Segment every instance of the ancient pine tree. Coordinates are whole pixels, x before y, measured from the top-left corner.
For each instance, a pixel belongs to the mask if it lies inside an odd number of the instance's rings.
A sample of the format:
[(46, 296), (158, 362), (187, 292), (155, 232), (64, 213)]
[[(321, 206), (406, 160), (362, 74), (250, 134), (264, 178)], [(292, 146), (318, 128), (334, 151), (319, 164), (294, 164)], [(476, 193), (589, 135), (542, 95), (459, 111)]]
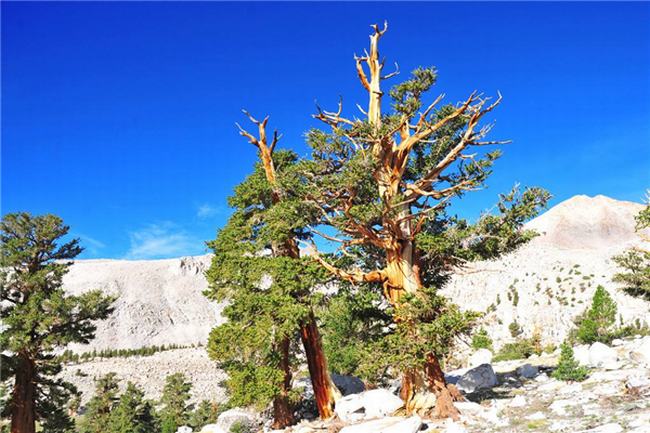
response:
[[(516, 189), (500, 197), (497, 215), (486, 213), (473, 225), (446, 212), (451, 200), (481, 187), (500, 153), (467, 150), (502, 143), (484, 140), (492, 125), (480, 126), (480, 121), (500, 103), (501, 97), (493, 101), (475, 92), (457, 105), (441, 105), (442, 95), (425, 107), (421, 99), (437, 80), (435, 68), (417, 68), (410, 79), (390, 89), (392, 108), (389, 114), (382, 112), (383, 82), (399, 72), (384, 74), (384, 61), (379, 54), (379, 42), (388, 28), (374, 25), (369, 50), (361, 57), (355, 57), (357, 74), (368, 95), (367, 108), (359, 107), (363, 118), (343, 117), (342, 101), (334, 113), (320, 109), (314, 117), (329, 126), (329, 131), (314, 129), (307, 134), (313, 158), (301, 163), (306, 184), (304, 199), (320, 214), (309, 229), (339, 247), (336, 253), (322, 254), (312, 242), (313, 258), (339, 279), (353, 284), (379, 286), (391, 307), (394, 329), (385, 342), (382, 360), (392, 360), (403, 373), (401, 393), (408, 412), (423, 411), (435, 406), (435, 416), (458, 416), (452, 401), (462, 398), (454, 386), (446, 383), (440, 362), (457, 336), (470, 331), (478, 314), (463, 311), (436, 293), (454, 268), (469, 260), (495, 256), (530, 239), (532, 233), (520, 229), (523, 222), (534, 215), (549, 197), (545, 191), (533, 188), (520, 192)], [(321, 229), (322, 225), (334, 228), (337, 234)]]

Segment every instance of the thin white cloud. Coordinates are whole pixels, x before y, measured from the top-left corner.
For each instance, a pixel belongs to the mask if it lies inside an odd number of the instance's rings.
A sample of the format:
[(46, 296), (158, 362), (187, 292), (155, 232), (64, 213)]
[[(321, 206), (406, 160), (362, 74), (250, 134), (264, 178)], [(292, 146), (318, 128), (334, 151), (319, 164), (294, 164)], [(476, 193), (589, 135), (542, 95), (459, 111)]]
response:
[(223, 212), (223, 208), (220, 206), (216, 206), (206, 203), (204, 203), (198, 207), (197, 212), (197, 217), (200, 219), (206, 219), (217, 215)]
[(205, 244), (171, 222), (164, 222), (156, 224), (152, 224), (140, 230), (130, 233), (130, 248), (124, 258), (129, 259), (146, 259), (167, 258), (188, 255), (201, 254)]
[(82, 247), (86, 250), (86, 252), (92, 255), (98, 255), (102, 249), (103, 249), (107, 246), (104, 243), (96, 239), (81, 233), (77, 233), (73, 235), (80, 239), (80, 243)]

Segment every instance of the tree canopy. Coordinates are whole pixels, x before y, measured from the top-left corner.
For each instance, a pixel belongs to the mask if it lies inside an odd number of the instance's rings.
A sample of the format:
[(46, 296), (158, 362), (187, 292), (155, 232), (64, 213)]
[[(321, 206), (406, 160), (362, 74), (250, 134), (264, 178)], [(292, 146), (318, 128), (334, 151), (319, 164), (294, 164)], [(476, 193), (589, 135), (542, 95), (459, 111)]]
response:
[(70, 231), (60, 218), (53, 215), (33, 216), (27, 213), (14, 213), (5, 215), (0, 224), (0, 301), (0, 317), (4, 326), (0, 339), (0, 350), (2, 350), (1, 377), (3, 381), (12, 379), (14, 384), (12, 394), (6, 409), (11, 412), (13, 433), (34, 433), (36, 420), (40, 420), (48, 432), (68, 431), (73, 425), (66, 412), (66, 405), (70, 396), (76, 392), (73, 385), (55, 377), (62, 367), (52, 352), (71, 343), (88, 343), (93, 337), (96, 328), (94, 322), (107, 317), (114, 299), (97, 290), (88, 291), (80, 295), (67, 295), (62, 287), (62, 280), (73, 260), (82, 250), (76, 238), (66, 242), (61, 241)]

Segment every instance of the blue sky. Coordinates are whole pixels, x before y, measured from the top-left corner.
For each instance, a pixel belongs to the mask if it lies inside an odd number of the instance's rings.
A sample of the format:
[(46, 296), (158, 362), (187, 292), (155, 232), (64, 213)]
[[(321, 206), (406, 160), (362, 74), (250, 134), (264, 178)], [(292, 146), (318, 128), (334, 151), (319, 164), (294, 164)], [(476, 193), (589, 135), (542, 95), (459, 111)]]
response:
[(270, 125), (284, 132), (282, 144), (306, 155), (303, 132), (313, 125), (314, 100), (331, 108), (342, 94), (351, 113), (355, 103), (367, 100), (355, 74), (353, 55), (367, 46), (370, 23), (389, 20), (389, 30), (379, 47), (390, 63), (398, 61), (403, 78), (417, 66), (437, 65), (440, 77), (434, 93), (445, 92), (449, 101), (456, 102), (475, 89), (493, 94), (500, 89), (505, 99), (492, 118), (498, 121), (491, 137), (514, 140), (498, 163), (487, 190), (468, 195), (455, 207), (460, 214), (473, 218), (516, 182), (543, 186), (554, 194), (553, 204), (577, 194), (604, 194), (619, 199), (640, 201), (650, 183), (650, 3), (196, 3), (85, 3), (2, 3), (2, 214), (20, 210), (61, 215), (87, 248), (82, 257), (137, 258), (168, 257), (205, 252), (204, 241), (212, 238), (229, 215), (226, 198), (252, 167), (255, 149), (239, 137), (233, 123), (242, 120), (241, 107), (259, 116), (271, 114)]

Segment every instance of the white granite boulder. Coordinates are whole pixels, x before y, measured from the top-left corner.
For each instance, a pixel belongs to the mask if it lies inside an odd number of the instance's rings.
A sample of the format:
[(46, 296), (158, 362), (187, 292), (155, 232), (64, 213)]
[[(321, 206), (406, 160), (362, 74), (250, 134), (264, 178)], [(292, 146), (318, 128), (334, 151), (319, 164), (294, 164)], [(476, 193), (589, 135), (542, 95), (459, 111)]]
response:
[(347, 426), (340, 430), (339, 433), (415, 433), (421, 430), (422, 424), (422, 420), (417, 415), (408, 418), (396, 417), (388, 417), (353, 425)]
[(574, 358), (580, 365), (585, 366), (590, 366), (589, 355), (589, 345), (579, 345), (574, 347), (573, 346)]
[(491, 364), (493, 356), (491, 351), (485, 348), (476, 350), (470, 357), (469, 360), (469, 367), (475, 367), (479, 366), (483, 364)]
[(601, 367), (607, 369), (615, 369), (620, 368), (620, 363), (618, 363), (618, 355), (616, 350), (600, 342), (595, 342), (589, 348), (589, 365), (593, 367)]
[(389, 416), (403, 405), (403, 401), (397, 396), (388, 390), (384, 389), (375, 389), (356, 394), (351, 394), (340, 399), (335, 406), (335, 412), (343, 422), (353, 422), (362, 420)]
[(216, 425), (221, 428), (225, 432), (229, 432), (233, 424), (237, 423), (245, 425), (252, 428), (256, 425), (258, 421), (255, 413), (239, 408), (235, 408), (222, 412), (218, 417)]
[(229, 433), (225, 431), (221, 427), (216, 424), (210, 424), (203, 426), (199, 433)]

